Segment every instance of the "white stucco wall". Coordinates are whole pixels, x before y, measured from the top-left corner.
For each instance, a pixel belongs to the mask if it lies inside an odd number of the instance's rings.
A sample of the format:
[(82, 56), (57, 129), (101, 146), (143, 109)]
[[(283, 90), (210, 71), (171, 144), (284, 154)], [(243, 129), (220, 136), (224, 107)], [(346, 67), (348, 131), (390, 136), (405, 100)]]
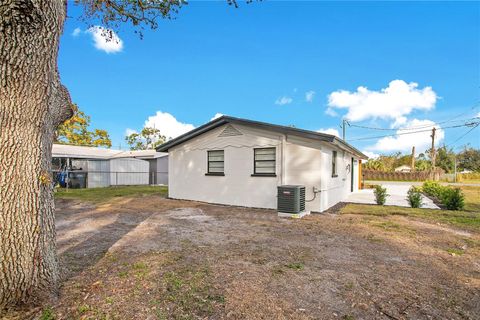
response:
[[(169, 149), (169, 194), (170, 198), (194, 200), (223, 204), (276, 209), (277, 203), (277, 185), (292, 184), (306, 185), (306, 201), (314, 198), (313, 188), (320, 190), (313, 201), (306, 203), (306, 210), (320, 212), (345, 199), (350, 192), (351, 173), (346, 169), (346, 165), (350, 163), (352, 155), (336, 148), (338, 155), (338, 177), (333, 178), (331, 174), (331, 160), (333, 145), (296, 137), (287, 137), (267, 131), (239, 125), (231, 125), (243, 135), (223, 137), (219, 136), (227, 126), (219, 127), (173, 148)], [(260, 147), (276, 147), (276, 177), (252, 177), (254, 161), (254, 148)], [(224, 150), (225, 165), (225, 176), (206, 176), (207, 168), (207, 150)]]
[[(206, 133), (181, 145), (175, 147), (169, 150), (169, 194), (170, 198), (196, 200), (214, 203), (263, 208), (276, 208), (276, 196), (279, 179), (280, 162), (278, 148), (280, 144), (280, 137), (265, 132), (261, 137), (251, 129), (241, 126), (234, 126), (243, 134), (239, 136), (217, 137), (225, 129), (225, 125)], [(276, 167), (277, 177), (252, 177), (253, 169), (253, 148), (276, 147)], [(207, 168), (207, 150), (224, 150), (225, 161), (224, 166), (225, 176), (206, 176)]]

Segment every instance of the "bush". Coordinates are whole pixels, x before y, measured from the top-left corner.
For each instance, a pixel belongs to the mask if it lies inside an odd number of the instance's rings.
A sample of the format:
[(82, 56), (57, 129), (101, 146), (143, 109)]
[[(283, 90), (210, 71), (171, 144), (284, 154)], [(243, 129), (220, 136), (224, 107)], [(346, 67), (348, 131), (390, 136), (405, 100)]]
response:
[(442, 192), (443, 187), (437, 182), (433, 181), (425, 181), (423, 184), (422, 188), (423, 192), (430, 196), (436, 197), (436, 198), (440, 199)]
[(386, 201), (387, 196), (389, 196), (387, 193), (387, 189), (379, 185), (376, 185), (374, 188), (374, 192), (376, 203), (379, 205), (384, 205)]
[(446, 186), (441, 186), (438, 182), (430, 181), (425, 181), (422, 188), (424, 193), (425, 193), (429, 196), (436, 198), (446, 209), (451, 210), (462, 210), (464, 207), (464, 196), (462, 191), (458, 188), (453, 188)]
[(462, 210), (464, 207), (464, 195), (460, 188), (454, 188), (444, 187), (444, 189), (442, 192), (441, 197), (440, 199), (442, 204), (449, 210)]
[(409, 203), (412, 208), (420, 208), (422, 205), (422, 197), (420, 188), (418, 188), (414, 186), (412, 186), (409, 190), (407, 196), (408, 203)]

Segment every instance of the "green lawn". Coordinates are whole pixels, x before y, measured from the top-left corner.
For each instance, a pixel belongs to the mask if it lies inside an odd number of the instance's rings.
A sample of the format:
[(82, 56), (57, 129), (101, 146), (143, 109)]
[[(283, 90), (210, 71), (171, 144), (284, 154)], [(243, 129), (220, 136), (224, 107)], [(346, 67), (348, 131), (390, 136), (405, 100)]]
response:
[(99, 188), (83, 189), (60, 189), (55, 193), (55, 197), (61, 199), (74, 199), (96, 203), (105, 202), (117, 197), (138, 197), (155, 194), (166, 196), (168, 188), (165, 186), (120, 186), (116, 187)]
[(461, 188), (465, 195), (465, 209), (462, 211), (436, 210), (430, 209), (416, 209), (403, 207), (353, 204), (349, 204), (340, 210), (340, 214), (356, 214), (382, 216), (399, 215), (419, 218), (431, 221), (436, 221), (470, 229), (480, 230), (480, 187), (471, 187), (463, 186)]

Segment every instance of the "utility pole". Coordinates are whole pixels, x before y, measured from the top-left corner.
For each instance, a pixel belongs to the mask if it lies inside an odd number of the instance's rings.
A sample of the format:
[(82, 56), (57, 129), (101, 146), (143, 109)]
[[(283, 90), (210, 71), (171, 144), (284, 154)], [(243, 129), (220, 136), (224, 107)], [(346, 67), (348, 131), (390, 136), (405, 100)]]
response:
[(414, 171), (415, 171), (415, 146), (412, 147), (411, 164), (411, 170)]
[(454, 154), (454, 183), (458, 182), (457, 181), (457, 165), (456, 154)]
[(431, 154), (432, 169), (435, 169), (436, 154), (435, 149), (435, 139), (436, 129), (435, 126), (432, 130), (431, 139), (432, 137)]
[(346, 138), (346, 124), (349, 124), (347, 120), (345, 119), (343, 119), (342, 122), (342, 138), (345, 142)]

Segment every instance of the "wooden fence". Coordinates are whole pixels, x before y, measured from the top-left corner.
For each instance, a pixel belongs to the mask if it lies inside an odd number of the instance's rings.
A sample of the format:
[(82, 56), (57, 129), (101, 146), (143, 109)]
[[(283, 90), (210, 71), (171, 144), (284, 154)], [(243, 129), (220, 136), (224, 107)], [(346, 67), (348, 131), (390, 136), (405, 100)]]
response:
[(426, 171), (400, 172), (386, 172), (364, 169), (362, 171), (363, 180), (394, 181), (424, 181), (428, 180), (439, 181), (443, 174), (443, 170), (439, 169)]

